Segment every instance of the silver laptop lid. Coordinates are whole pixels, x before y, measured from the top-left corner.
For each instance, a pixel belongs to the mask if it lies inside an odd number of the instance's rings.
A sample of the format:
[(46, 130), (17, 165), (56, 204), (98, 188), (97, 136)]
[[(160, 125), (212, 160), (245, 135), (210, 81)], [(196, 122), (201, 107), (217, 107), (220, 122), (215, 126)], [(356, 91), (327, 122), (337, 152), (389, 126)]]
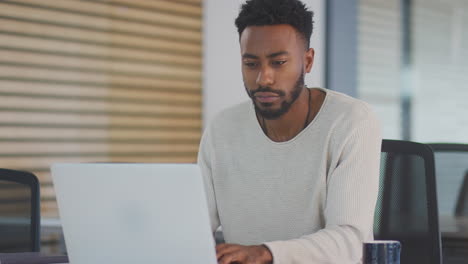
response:
[(210, 229), (207, 205), (199, 168), (194, 164), (54, 164), (51, 169), (69, 259), (72, 264), (133, 263), (185, 263), (216, 264), (216, 259), (213, 238)]

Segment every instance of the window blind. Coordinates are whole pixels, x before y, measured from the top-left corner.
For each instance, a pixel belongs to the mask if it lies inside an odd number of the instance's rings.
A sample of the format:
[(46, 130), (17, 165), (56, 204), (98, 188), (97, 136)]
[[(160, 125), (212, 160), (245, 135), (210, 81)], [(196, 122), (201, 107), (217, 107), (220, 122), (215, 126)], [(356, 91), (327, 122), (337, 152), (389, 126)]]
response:
[(468, 0), (449, 0), (445, 1), (437, 0), (414, 0), (414, 12), (411, 27), (413, 34), (413, 49), (412, 58), (414, 75), (412, 77), (414, 89), (413, 94), (414, 139), (421, 142), (443, 142), (468, 143), (468, 116), (466, 115), (468, 108), (467, 100), (468, 96), (467, 84), (468, 80)]
[(401, 78), (400, 74), (402, 49), (401, 48), (402, 37), (401, 28), (401, 12), (400, 1), (372, 0), (359, 0), (358, 29), (358, 91), (359, 97), (372, 105), (382, 123), (382, 131), (384, 138), (400, 139), (400, 102)]
[(0, 1), (0, 167), (30, 171), (38, 176), (41, 184), (41, 210), (44, 217), (54, 217), (58, 214), (49, 168), (52, 163), (61, 162), (195, 162), (201, 133), (201, 17), (202, 11), (201, 0), (156, 1), (134, 0), (79, 1), (75, 0), (17, 0), (13, 1)]

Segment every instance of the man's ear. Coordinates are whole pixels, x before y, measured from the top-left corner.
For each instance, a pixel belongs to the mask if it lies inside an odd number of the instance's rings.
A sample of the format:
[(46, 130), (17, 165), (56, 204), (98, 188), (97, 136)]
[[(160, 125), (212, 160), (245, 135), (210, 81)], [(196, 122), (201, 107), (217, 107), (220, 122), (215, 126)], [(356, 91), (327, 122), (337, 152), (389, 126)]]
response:
[(310, 73), (311, 70), (313, 65), (314, 60), (315, 50), (312, 48), (310, 48), (305, 52), (304, 57), (304, 61), (305, 71), (306, 73)]

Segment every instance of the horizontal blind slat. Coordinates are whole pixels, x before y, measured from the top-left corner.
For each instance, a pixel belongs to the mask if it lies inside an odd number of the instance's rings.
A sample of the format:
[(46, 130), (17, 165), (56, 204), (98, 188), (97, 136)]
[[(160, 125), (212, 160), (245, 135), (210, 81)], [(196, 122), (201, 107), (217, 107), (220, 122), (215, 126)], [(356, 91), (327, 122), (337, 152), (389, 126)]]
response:
[(176, 127), (182, 129), (186, 128), (191, 129), (191, 128), (196, 129), (200, 128), (200, 121), (193, 117), (187, 118), (161, 117), (148, 117), (126, 116), (97, 115), (93, 114), (85, 115), (78, 113), (74, 114), (64, 113), (37, 113), (34, 111), (29, 112), (7, 111), (1, 108), (0, 113), (0, 119), (4, 123), (18, 123), (32, 124), (40, 122), (49, 125), (57, 124), (76, 125), (81, 125), (85, 127), (89, 125), (107, 126), (111, 124), (117, 126), (135, 126), (139, 127), (170, 126)]
[(37, 97), (66, 98), (80, 100), (94, 100), (99, 101), (103, 100), (111, 102), (133, 102), (141, 104), (152, 104), (159, 102), (169, 104), (174, 103), (179, 104), (196, 105), (200, 106), (201, 102), (201, 94), (184, 93), (175, 91), (169, 92), (163, 91), (159, 91), (157, 86), (152, 90), (141, 90), (125, 88), (92, 86), (90, 87), (79, 85), (73, 85), (35, 82), (3, 80), (0, 77), (0, 93), (4, 94), (21, 95), (32, 97)]
[[(117, 80), (117, 77), (106, 80), (100, 82), (77, 78), (72, 80), (65, 80), (54, 78), (39, 71), (33, 68), (27, 68), (31, 73), (26, 76), (22, 76), (14, 73), (14, 70), (24, 69), (24, 67), (18, 67), (2, 66), (0, 61), (0, 69), (1, 69), (7, 72), (0, 72), (0, 81), (19, 82), (27, 82), (29, 84), (34, 83), (39, 85), (56, 86), (75, 86), (82, 87), (86, 89), (93, 88), (91, 89), (111, 90), (113, 94), (119, 94), (130, 90), (136, 93), (140, 92), (157, 93), (161, 93), (175, 95), (185, 95), (200, 96), (201, 92), (201, 83), (197, 82), (180, 80), (171, 80), (154, 78), (152, 83), (144, 82), (147, 80), (136, 79), (132, 79), (139, 84), (133, 84), (128, 83), (131, 79), (127, 77), (123, 77)], [(40, 78), (33, 78), (34, 74), (45, 74)], [(95, 76), (103, 76), (101, 75), (92, 75)], [(120, 80), (124, 80), (121, 82), (117, 82)], [(21, 73), (26, 75), (26, 72)]]
[(36, 139), (39, 141), (50, 139), (54, 139), (58, 141), (63, 140), (80, 140), (84, 141), (89, 140), (106, 140), (111, 143), (120, 141), (143, 142), (150, 141), (177, 142), (190, 140), (191, 141), (198, 141), (201, 135), (201, 131), (171, 130), (173, 131), (143, 130), (135, 129), (131, 130), (111, 129), (104, 128), (102, 129), (79, 129), (75, 128), (71, 129), (48, 128), (50, 127), (40, 128), (31, 127), (26, 129), (19, 127), (1, 127), (0, 132), (0, 140), (5, 141), (20, 141), (24, 139)]
[(129, 144), (127, 143), (123, 144), (119, 143), (109, 144), (106, 142), (97, 143), (93, 142), (89, 143), (76, 143), (70, 142), (62, 143), (40, 142), (0, 142), (0, 156), (12, 155), (10, 156), (19, 156), (23, 154), (26, 156), (33, 154), (48, 154), (63, 153), (76, 154), (78, 155), (82, 153), (104, 153), (108, 152), (113, 155), (117, 155), (121, 153), (131, 153), (135, 152), (142, 153), (158, 153), (162, 152), (167, 153), (176, 153), (197, 152), (198, 148), (198, 142), (190, 144)]
[(127, 114), (132, 115), (132, 114), (149, 115), (155, 115), (164, 116), (164, 114), (171, 116), (179, 114), (182, 116), (186, 116), (201, 115), (201, 108), (197, 105), (179, 104), (175, 103), (169, 104), (160, 104), (156, 103), (150, 104), (114, 103), (110, 102), (100, 101), (74, 100), (52, 99), (32, 97), (12, 96), (5, 96), (0, 91), (0, 101), (4, 101), (0, 104), (0, 108), (6, 109), (10, 108), (14, 109), (21, 108), (26, 110), (31, 109), (46, 109), (49, 111), (57, 110), (62, 112), (73, 111), (92, 112), (98, 112), (122, 114), (123, 115)]
[(56, 201), (54, 200), (48, 200), (44, 201), (41, 201), (41, 217), (44, 218), (57, 218), (59, 217), (58, 210), (58, 206)]
[(170, 162), (179, 163), (192, 163), (196, 161), (196, 153), (183, 154), (185, 155), (163, 156), (155, 154), (154, 156), (121, 156), (109, 155), (111, 154), (97, 156), (97, 155), (92, 156), (84, 155), (77, 155), (73, 157), (66, 156), (54, 157), (45, 156), (31, 157), (27, 156), (19, 157), (1, 158), (1, 165), (8, 164), (9, 168), (23, 170), (30, 170), (27, 168), (42, 168), (49, 169), (51, 164), (58, 163), (74, 163), (97, 162), (127, 162), (150, 163), (166, 163)]
[[(161, 10), (166, 12), (180, 14), (184, 14), (193, 17), (200, 18), (202, 15), (202, 8), (201, 3), (198, 5), (188, 5), (183, 3), (179, 3), (172, 1), (145, 1), (123, 0), (109, 0), (108, 3), (118, 6), (137, 8), (148, 10)], [(93, 0), (85, 0), (88, 1), (95, 1)]]
[(161, 0), (164, 1), (172, 1), (178, 3), (183, 3), (192, 5), (196, 6), (200, 6), (202, 4), (203, 0)]
[(202, 71), (198, 68), (188, 68), (182, 65), (176, 66), (171, 66), (158, 64), (142, 63), (126, 62), (110, 61), (99, 59), (83, 58), (83, 57), (68, 59), (63, 56), (43, 54), (39, 54), (31, 52), (23, 52), (0, 49), (0, 56), (3, 64), (10, 64), (8, 63), (26, 65), (32, 67), (37, 67), (55, 69), (58, 67), (64, 69), (72, 69), (78, 71), (105, 72), (112, 72), (129, 75), (141, 76), (145, 76), (149, 77), (153, 75), (166, 76), (173, 78), (179, 77), (194, 80), (199, 80)]
[(172, 76), (162, 75), (158, 76), (154, 75), (150, 77), (150, 75), (119, 75), (119, 73), (113, 72), (78, 71), (70, 69), (61, 69), (57, 67), (45, 69), (38, 65), (34, 66), (28, 65), (13, 65), (4, 63), (0, 61), (0, 78), (6, 78), (48, 80), (52, 81), (73, 83), (74, 82), (82, 84), (90, 83), (94, 85), (98, 84), (108, 86), (112, 86), (116, 85), (129, 87), (152, 87), (163, 85), (161, 83), (162, 81), (172, 86), (168, 90), (181, 90), (185, 92), (190, 92), (190, 90), (197, 92), (200, 90), (201, 77), (199, 76), (194, 79), (183, 76)]

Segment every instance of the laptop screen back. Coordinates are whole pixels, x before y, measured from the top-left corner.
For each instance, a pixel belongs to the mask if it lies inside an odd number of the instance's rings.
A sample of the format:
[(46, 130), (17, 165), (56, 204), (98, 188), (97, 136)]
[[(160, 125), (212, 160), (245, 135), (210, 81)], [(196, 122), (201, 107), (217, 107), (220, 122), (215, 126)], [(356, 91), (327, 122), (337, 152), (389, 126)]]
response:
[(194, 164), (57, 164), (52, 167), (52, 174), (68, 253), (71, 263), (82, 264), (127, 263), (216, 263), (214, 244), (210, 229), (207, 206), (199, 167)]

